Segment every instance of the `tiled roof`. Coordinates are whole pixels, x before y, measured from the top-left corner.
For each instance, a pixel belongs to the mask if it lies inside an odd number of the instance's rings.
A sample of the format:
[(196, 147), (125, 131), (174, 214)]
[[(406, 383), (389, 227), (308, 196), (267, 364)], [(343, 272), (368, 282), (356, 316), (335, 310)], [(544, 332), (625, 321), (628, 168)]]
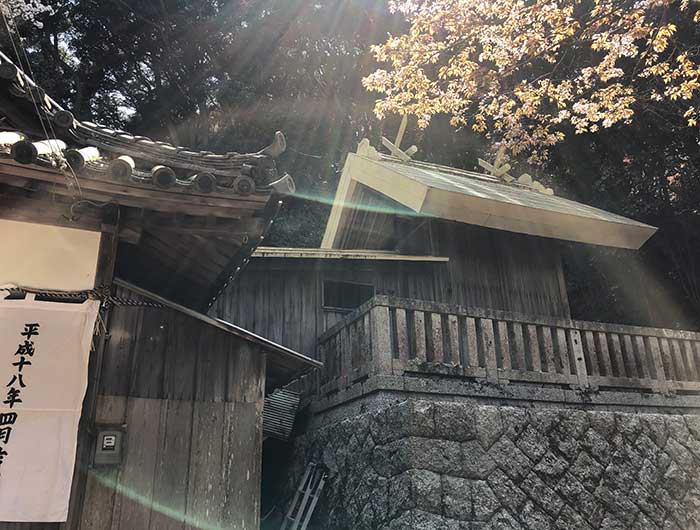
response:
[(256, 194), (268, 195), (274, 190), (292, 192), (294, 187), (291, 177), (278, 175), (274, 159), (286, 149), (285, 136), (280, 132), (276, 133), (273, 144), (256, 153), (245, 154), (230, 152), (217, 154), (207, 151), (199, 151), (110, 128), (86, 121), (81, 121), (45, 93), (6, 56), (0, 52), (0, 114), (3, 118), (0, 129), (17, 135), (0, 135), (0, 156), (9, 157), (20, 163), (59, 168), (64, 159), (75, 174), (81, 172), (118, 181), (126, 180), (164, 189), (177, 188), (199, 194), (218, 193), (243, 196)]
[(115, 268), (120, 276), (162, 296), (199, 310), (206, 310), (221, 291), (245, 266), (254, 250), (264, 239), (281, 205), (280, 196), (294, 192), (294, 182), (290, 176), (278, 174), (275, 160), (285, 149), (285, 137), (278, 131), (271, 145), (255, 153), (244, 154), (231, 152), (217, 154), (183, 147), (80, 120), (49, 96), (6, 56), (0, 53), (0, 218), (96, 231), (112, 226), (118, 235), (119, 247)]

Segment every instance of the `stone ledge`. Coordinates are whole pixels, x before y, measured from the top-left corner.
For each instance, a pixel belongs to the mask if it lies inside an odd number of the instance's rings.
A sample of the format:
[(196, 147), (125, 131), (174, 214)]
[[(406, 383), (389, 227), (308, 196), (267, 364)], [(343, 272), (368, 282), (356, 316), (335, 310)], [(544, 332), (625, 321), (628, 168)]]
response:
[(666, 395), (632, 391), (623, 391), (601, 390), (586, 392), (550, 385), (509, 384), (501, 386), (481, 381), (472, 381), (454, 378), (415, 376), (382, 376), (376, 375), (329, 396), (312, 400), (312, 411), (318, 413), (377, 392), (386, 391), (402, 393), (407, 397), (418, 394), (422, 396), (431, 395), (443, 398), (448, 396), (474, 398), (487, 402), (517, 405), (525, 402), (529, 405), (542, 404), (603, 409), (607, 407), (651, 411), (658, 409), (677, 411), (688, 409), (700, 412), (700, 396), (690, 395)]

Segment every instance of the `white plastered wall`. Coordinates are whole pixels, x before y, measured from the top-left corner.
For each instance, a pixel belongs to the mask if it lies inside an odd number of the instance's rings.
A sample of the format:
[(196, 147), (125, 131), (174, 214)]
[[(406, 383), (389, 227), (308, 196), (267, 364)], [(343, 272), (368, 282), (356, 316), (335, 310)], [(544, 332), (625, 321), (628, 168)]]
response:
[(0, 219), (0, 286), (10, 284), (25, 287), (64, 290), (77, 290), (92, 289), (94, 285), (100, 238), (100, 233), (86, 230), (5, 220)]

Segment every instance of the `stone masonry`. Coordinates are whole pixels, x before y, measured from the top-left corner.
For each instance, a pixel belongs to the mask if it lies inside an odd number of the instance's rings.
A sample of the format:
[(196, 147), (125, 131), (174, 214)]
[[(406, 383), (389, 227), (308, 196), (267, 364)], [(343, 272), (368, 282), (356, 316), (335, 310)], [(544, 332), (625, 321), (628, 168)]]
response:
[(330, 476), (310, 528), (329, 530), (680, 530), (700, 529), (700, 416), (613, 412), (556, 408), (527, 408), (483, 405), (462, 401), (429, 401), (411, 398), (312, 429), (297, 439), (289, 487), (292, 492), (309, 460), (324, 463)]

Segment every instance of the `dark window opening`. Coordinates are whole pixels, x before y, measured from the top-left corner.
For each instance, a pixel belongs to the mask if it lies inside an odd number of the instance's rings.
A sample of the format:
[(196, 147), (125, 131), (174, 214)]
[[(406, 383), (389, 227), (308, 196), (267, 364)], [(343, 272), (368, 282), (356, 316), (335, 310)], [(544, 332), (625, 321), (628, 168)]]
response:
[(333, 309), (350, 311), (356, 308), (374, 296), (375, 291), (373, 285), (350, 282), (338, 281), (323, 281), (323, 307), (327, 309)]

